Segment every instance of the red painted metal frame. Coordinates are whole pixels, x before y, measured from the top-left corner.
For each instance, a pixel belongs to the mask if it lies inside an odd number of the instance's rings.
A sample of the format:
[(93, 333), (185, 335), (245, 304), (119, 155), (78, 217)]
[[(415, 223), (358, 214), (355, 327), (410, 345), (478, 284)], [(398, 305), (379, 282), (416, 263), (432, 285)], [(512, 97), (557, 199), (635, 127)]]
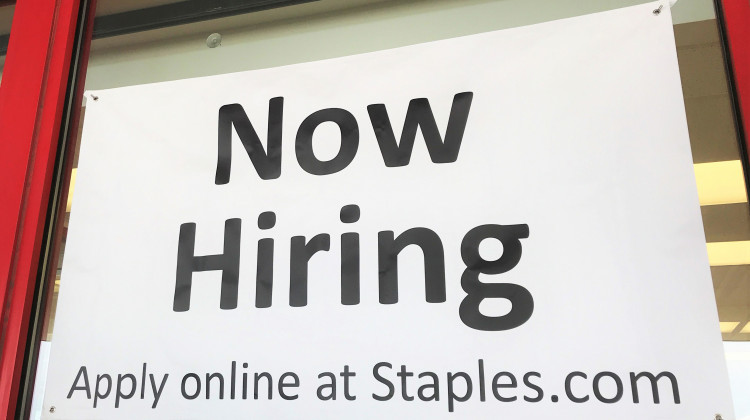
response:
[[(732, 72), (734, 77), (733, 84), (739, 107), (738, 112), (745, 144), (745, 150), (750, 152), (750, 0), (720, 0), (727, 41), (726, 48), (728, 52)], [(750, 154), (745, 158), (750, 159)]]
[[(15, 8), (0, 92), (0, 214), (0, 307), (2, 315), (0, 326), (0, 418), (14, 418), (27, 341), (31, 308), (38, 274), (42, 240), (44, 235), (52, 182), (61, 130), (62, 117), (65, 106), (80, 5), (80, 0), (38, 0), (18, 2)], [(85, 51), (90, 43), (90, 37), (83, 41)]]

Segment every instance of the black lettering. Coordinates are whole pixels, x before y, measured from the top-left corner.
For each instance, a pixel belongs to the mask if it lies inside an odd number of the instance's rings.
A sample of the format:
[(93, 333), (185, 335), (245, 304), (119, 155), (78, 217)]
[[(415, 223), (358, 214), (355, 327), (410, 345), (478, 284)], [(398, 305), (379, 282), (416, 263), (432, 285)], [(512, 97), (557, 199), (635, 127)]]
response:
[(401, 386), (402, 398), (406, 401), (413, 401), (414, 397), (408, 395), (408, 390), (407, 378), (415, 375), (411, 372), (408, 372), (405, 365), (401, 365), (401, 370), (397, 373), (397, 377), (401, 378)]
[(389, 392), (384, 396), (380, 396), (376, 394), (372, 394), (373, 398), (378, 401), (385, 401), (390, 400), (393, 396), (395, 392), (395, 388), (393, 384), (387, 379), (380, 375), (379, 371), (381, 367), (387, 367), (388, 369), (392, 369), (392, 364), (385, 362), (381, 362), (376, 364), (373, 368), (373, 375), (377, 381), (387, 386)]
[(528, 402), (538, 402), (542, 400), (543, 396), (543, 392), (541, 388), (530, 381), (530, 378), (533, 377), (541, 378), (541, 374), (537, 372), (529, 372), (524, 375), (523, 380), (524, 384), (528, 387), (537, 392), (537, 397), (532, 397), (524, 396), (524, 400)]
[[(621, 399), (623, 395), (623, 384), (621, 380), (615, 373), (611, 372), (601, 372), (594, 377), (593, 384), (593, 390), (596, 397), (599, 401), (609, 404), (615, 403)], [(613, 378), (616, 386), (616, 393), (614, 397), (610, 398), (606, 398), (601, 394), (599, 385), (601, 380), (605, 377)]]
[[(418, 388), (417, 394), (420, 400), (425, 401), (439, 401), (439, 379), (436, 373), (430, 372), (423, 372), (418, 375), (420, 379), (425, 377), (429, 377), (432, 381), (431, 383), (424, 384)], [(431, 390), (431, 395), (428, 396), (424, 391)]]
[[(517, 396), (508, 397), (504, 397), (500, 395), (500, 389), (507, 388), (515, 389), (517, 386), (517, 382), (515, 377), (512, 373), (508, 372), (500, 372), (493, 377), (493, 394), (495, 398), (499, 401), (504, 402), (512, 402), (517, 400)], [(504, 377), (509, 378), (509, 383), (500, 383), (500, 379)]]
[[(255, 306), (258, 308), (264, 308), (271, 307), (272, 303), (274, 252), (274, 240), (269, 238), (263, 238), (258, 241), (256, 281), (256, 287)], [(273, 228), (276, 222), (276, 215), (272, 212), (262, 212), (258, 218), (258, 227), (263, 230), (267, 230)]]
[[(185, 399), (192, 400), (196, 398), (200, 395), (201, 389), (201, 384), (200, 379), (198, 375), (194, 373), (187, 373), (183, 378), (181, 384), (181, 394)], [(186, 390), (186, 383), (189, 378), (191, 378), (195, 381), (196, 387), (194, 394), (188, 394)]]
[[(294, 400), (298, 398), (298, 394), (290, 395), (285, 393), (284, 388), (298, 388), (300, 383), (298, 375), (292, 372), (286, 372), (280, 376), (279, 380), (278, 389), (279, 395), (282, 399), (287, 400)], [(290, 383), (286, 383), (286, 378), (291, 377), (293, 381)]]
[[(348, 232), (341, 235), (341, 303), (345, 305), (356, 305), (360, 303), (360, 248), (359, 233)], [(345, 223), (354, 223), (358, 221), (360, 217), (360, 208), (356, 205), (347, 205), (341, 208), (340, 216), (340, 220)]]
[[(93, 406), (95, 408), (97, 407), (97, 403), (99, 399), (103, 399), (107, 397), (110, 393), (112, 386), (112, 381), (111, 376), (107, 374), (97, 375), (94, 395)], [(106, 379), (107, 383), (106, 387), (106, 391), (100, 393), (100, 384), (103, 379)]]
[(236, 361), (232, 361), (231, 365), (230, 382), (230, 399), (234, 400), (236, 395), (236, 384), (235, 386), (236, 378)]
[(577, 371), (571, 373), (566, 377), (565, 382), (565, 390), (567, 398), (571, 401), (575, 403), (583, 403), (589, 400), (589, 396), (587, 395), (583, 397), (577, 397), (573, 394), (571, 385), (573, 377), (579, 377), (587, 379), (587, 375), (582, 372)]
[(266, 211), (259, 214), (258, 219), (258, 228), (262, 230), (266, 230), (270, 229), (274, 227), (276, 223), (276, 214), (271, 211)]
[(145, 398), (145, 388), (146, 382), (147, 368), (147, 364), (143, 363), (142, 367), (141, 388), (140, 398), (143, 399)]
[(232, 129), (233, 125), (254, 167), (260, 178), (265, 180), (278, 178), (281, 173), (283, 110), (283, 97), (276, 97), (269, 100), (267, 152), (265, 152), (259, 137), (241, 105), (237, 104), (231, 104), (222, 106), (219, 111), (218, 124), (218, 154), (215, 181), (216, 185), (228, 184), (230, 178), (232, 155)]
[(675, 404), (680, 404), (680, 399), (678, 386), (676, 377), (670, 372), (662, 372), (655, 376), (653, 374), (646, 372), (642, 372), (637, 374), (630, 372), (631, 389), (634, 403), (639, 404), (639, 399), (637, 382), (640, 378), (644, 377), (649, 379), (651, 386), (654, 404), (659, 404), (660, 400), (658, 386), (658, 380), (664, 377), (668, 378), (671, 382), (674, 401)]
[(394, 239), (394, 231), (382, 231), (378, 233), (379, 285), (379, 301), (383, 304), (392, 304), (398, 302), (398, 255), (406, 247), (410, 245), (416, 245), (420, 247), (424, 256), (425, 285), (426, 301), (432, 303), (441, 303), (446, 301), (445, 282), (445, 273), (444, 250), (440, 237), (433, 231), (427, 228), (417, 227), (406, 231)]
[(387, 110), (384, 104), (374, 104), (367, 107), (371, 122), (386, 166), (391, 167), (406, 166), (410, 161), (411, 155), (418, 127), (421, 131), (433, 163), (448, 163), (456, 161), (459, 152), (473, 97), (473, 92), (463, 92), (454, 96), (446, 131), (445, 142), (442, 138), (427, 98), (419, 98), (411, 100), (408, 107), (402, 132), (399, 143), (397, 143)]
[(484, 402), (486, 398), (485, 393), (486, 393), (485, 388), (485, 374), (484, 363), (483, 359), (479, 359), (478, 362), (479, 384), (480, 401)]
[(265, 379), (267, 384), (267, 396), (268, 400), (272, 400), (272, 394), (273, 382), (272, 377), (270, 373), (264, 372), (259, 373), (254, 373), (254, 399), (257, 400), (259, 399), (259, 383), (261, 379)]
[[(514, 268), (520, 261), (522, 250), (520, 239), (529, 237), (529, 227), (525, 225), (484, 225), (473, 228), (464, 236), (461, 246), (461, 256), (466, 266), (461, 279), (461, 285), (467, 295), (461, 303), (459, 310), (460, 317), (464, 324), (475, 329), (485, 331), (499, 331), (513, 329), (525, 323), (531, 316), (534, 306), (533, 297), (527, 289), (519, 285), (507, 283), (484, 283), (479, 280), (479, 274), (498, 274), (506, 272)], [(510, 312), (504, 315), (495, 317), (483, 315), (479, 310), (479, 305), (486, 298), (501, 298), (509, 300), (512, 305)], [(489, 261), (483, 259), (479, 253), (479, 246), (483, 240), (493, 238), (501, 242), (503, 246), (503, 253), (497, 260)]]
[(340, 373), (343, 379), (344, 387), (344, 395), (346, 400), (353, 401), (357, 397), (350, 394), (350, 384), (349, 379), (357, 375), (355, 372), (351, 372), (349, 366), (345, 364), (343, 372)]
[[(454, 412), (454, 402), (465, 402), (471, 397), (472, 393), (472, 383), (471, 379), (469, 375), (463, 372), (459, 372), (455, 373), (448, 372), (447, 377), (447, 384), (448, 402), (449, 412)], [(463, 379), (466, 385), (466, 390), (464, 394), (459, 396), (454, 391), (454, 383), (453, 383), (456, 378), (460, 378)]]
[[(86, 399), (91, 399), (91, 392), (87, 373), (87, 369), (85, 366), (81, 366), (78, 372), (70, 390), (67, 396), (67, 400), (71, 398), (74, 391), (86, 391)], [(80, 378), (83, 378), (83, 386), (77, 386), (78, 382)]]
[(270, 238), (263, 238), (258, 241), (257, 258), (256, 285), (256, 289), (255, 304), (256, 308), (266, 308), (271, 307), (272, 303), (273, 279), (273, 272), (274, 240)]
[[(314, 112), (301, 123), (297, 132), (295, 149), (297, 160), (301, 168), (312, 175), (327, 175), (341, 171), (349, 165), (357, 153), (359, 141), (359, 131), (356, 119), (350, 112), (339, 108), (329, 108)], [(339, 126), (341, 137), (339, 152), (334, 158), (328, 161), (320, 161), (314, 154), (312, 145), (313, 135), (317, 127), (324, 122), (334, 122)]]
[(196, 223), (185, 223), (181, 225), (179, 237), (176, 279), (173, 308), (175, 312), (189, 311), (192, 283), (192, 276), (193, 272), (221, 270), (222, 274), (220, 304), (220, 309), (233, 309), (237, 307), (240, 257), (241, 219), (226, 219), (224, 234), (224, 254), (201, 256), (194, 256)]
[[(247, 394), (248, 386), (247, 388), (248, 378), (248, 373), (243, 371), (242, 376), (242, 398), (243, 400), (247, 399)], [(243, 363), (243, 368), (245, 369), (249, 367), (248, 363)]]
[[(137, 383), (135, 376), (132, 374), (126, 374), (124, 375), (118, 374), (117, 379), (116, 387), (115, 404), (115, 408), (119, 408), (120, 400), (123, 399), (128, 399), (132, 398), (136, 391), (137, 387), (136, 383)], [(122, 385), (124, 379), (130, 379), (130, 391), (127, 393), (123, 393)]]
[[(336, 377), (333, 373), (329, 372), (324, 372), (318, 375), (318, 379), (327, 378), (331, 381), (328, 383), (324, 383), (319, 386), (317, 390), (317, 395), (319, 399), (324, 401), (331, 400), (336, 400)], [(323, 394), (325, 389), (329, 389), (328, 393), (327, 395)]]
[(152, 405), (152, 409), (155, 409), (158, 404), (161, 395), (164, 390), (165, 385), (168, 378), (169, 374), (164, 374), (163, 378), (159, 387), (157, 389), (155, 378), (153, 374), (149, 374), (150, 381), (152, 389), (154, 396), (154, 401)]
[(295, 236), (291, 238), (290, 265), (290, 287), (289, 302), (291, 307), (301, 307), (307, 305), (308, 287), (308, 264), (311, 257), (316, 253), (320, 251), (328, 251), (330, 248), (330, 234), (318, 234), (306, 243), (304, 236)]
[(210, 399), (211, 381), (212, 379), (217, 378), (219, 382), (219, 399), (224, 399), (224, 380), (223, 376), (219, 373), (208, 374), (207, 372), (206, 377), (206, 399)]

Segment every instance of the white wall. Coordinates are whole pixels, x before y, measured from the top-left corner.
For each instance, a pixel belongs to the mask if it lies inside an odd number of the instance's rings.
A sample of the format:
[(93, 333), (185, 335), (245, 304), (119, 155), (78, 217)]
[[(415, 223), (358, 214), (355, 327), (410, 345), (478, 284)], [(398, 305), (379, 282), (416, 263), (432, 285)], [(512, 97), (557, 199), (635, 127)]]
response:
[(750, 420), (750, 342), (725, 342), (724, 344), (727, 363), (735, 408), (735, 412), (737, 420)]
[[(643, 0), (403, 0), (396, 1), (357, 0), (323, 0), (318, 2), (144, 33), (94, 41), (86, 89), (100, 89), (263, 68), (359, 53), (535, 23), (643, 3)], [(712, 0), (681, 0), (673, 9), (675, 23), (710, 19), (714, 17)], [(224, 38), (221, 47), (213, 49), (206, 48), (205, 39), (211, 32), (221, 32)]]
[[(500, 29), (525, 25), (644, 3), (644, 0), (322, 0), (317, 2), (228, 18), (94, 41), (87, 82), (87, 89), (101, 89), (262, 68), (353, 54)], [(680, 0), (673, 9), (675, 24), (714, 18), (712, 0)], [(207, 49), (204, 38), (217, 30), (225, 36), (222, 45), (214, 49)], [(5, 60), (0, 58), (0, 80)]]

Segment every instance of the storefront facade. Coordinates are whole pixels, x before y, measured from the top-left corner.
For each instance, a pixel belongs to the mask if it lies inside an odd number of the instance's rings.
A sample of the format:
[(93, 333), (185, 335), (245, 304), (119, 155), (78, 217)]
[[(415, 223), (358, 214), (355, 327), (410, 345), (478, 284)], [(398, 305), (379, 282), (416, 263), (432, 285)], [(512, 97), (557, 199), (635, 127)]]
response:
[[(138, 18), (159, 20), (157, 6), (146, 3), (129, 11), (103, 1), (97, 13), (95, 2), (58, 1), (31, 4), (21, 1), (14, 6), (12, 27), (0, 87), (0, 128), (3, 183), (0, 240), (0, 297), (3, 309), (0, 407), (5, 418), (28, 417), (31, 413), (36, 363), (41, 343), (52, 338), (57, 290), (61, 279), (58, 272), (67, 231), (71, 178), (75, 178), (83, 89), (96, 90), (281, 66), (382, 50), (588, 14), (644, 3), (616, 1), (598, 4), (594, 8), (574, 2), (471, 1), (357, 2), (320, 1), (268, 10), (269, 4), (236, 5), (231, 13), (204, 16), (184, 25), (168, 26), (166, 17), (156, 26), (138, 28)], [(750, 263), (743, 258), (749, 216), (747, 203), (748, 129), (750, 110), (750, 4), (746, 0), (702, 1), (681, 0), (673, 8), (675, 36), (687, 116), (709, 256), (724, 341), (750, 340), (749, 277), (743, 271)], [(717, 185), (738, 184), (732, 199), (721, 196), (715, 183), (702, 183), (701, 173), (709, 173), (708, 178), (719, 172), (734, 174)], [(100, 40), (90, 44), (97, 31), (95, 15), (100, 21)], [(208, 37), (211, 33), (220, 33), (219, 45)]]

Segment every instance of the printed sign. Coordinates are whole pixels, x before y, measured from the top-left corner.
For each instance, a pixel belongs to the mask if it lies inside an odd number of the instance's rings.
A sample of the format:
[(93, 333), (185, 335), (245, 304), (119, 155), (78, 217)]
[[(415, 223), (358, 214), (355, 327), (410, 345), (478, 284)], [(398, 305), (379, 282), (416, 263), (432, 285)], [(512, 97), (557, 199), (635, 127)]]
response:
[(480, 419), (501, 418), (712, 419), (715, 413), (733, 417), (697, 197), (669, 9), (655, 15), (651, 4), (582, 17), (367, 54), (263, 70), (93, 92), (88, 104), (43, 410), (46, 419), (387, 418)]

